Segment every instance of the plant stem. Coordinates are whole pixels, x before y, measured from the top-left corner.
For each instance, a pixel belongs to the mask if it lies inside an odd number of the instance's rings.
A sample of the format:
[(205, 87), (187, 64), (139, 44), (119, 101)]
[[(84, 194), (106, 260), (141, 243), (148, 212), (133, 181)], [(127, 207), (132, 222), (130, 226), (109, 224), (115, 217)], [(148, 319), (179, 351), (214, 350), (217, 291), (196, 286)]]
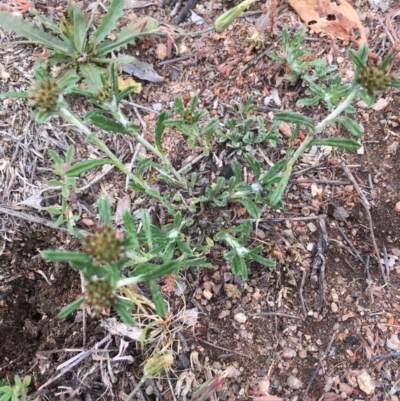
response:
[(305, 151), (309, 146), (312, 141), (316, 135), (320, 134), (328, 124), (332, 123), (334, 119), (340, 115), (352, 102), (357, 95), (359, 90), (358, 86), (353, 88), (353, 89), (347, 97), (322, 121), (312, 130), (308, 134), (303, 142), (296, 151), (288, 162), (286, 168), (286, 172), (290, 171), (291, 172), (294, 165), (298, 159)]
[(83, 122), (66, 107), (61, 107), (58, 111), (59, 115), (63, 117), (66, 121), (76, 126), (80, 130), (87, 136), (87, 140), (91, 142), (96, 144), (98, 148), (104, 152), (118, 169), (126, 175), (137, 185), (143, 188), (147, 194), (154, 198), (161, 204), (167, 208), (170, 212), (174, 212), (173, 206), (159, 195), (152, 190), (150, 195), (149, 192), (151, 189), (147, 182), (139, 178), (130, 171), (114, 154), (103, 141), (96, 136)]
[(126, 401), (130, 401), (136, 393), (144, 383), (147, 378), (146, 376), (143, 376), (138, 383), (131, 393), (128, 396), (125, 400)]
[[(183, 178), (179, 172), (175, 169), (166, 156), (155, 147), (149, 143), (146, 139), (142, 137), (134, 130), (130, 130), (135, 139), (142, 145), (147, 149), (157, 156), (164, 164), (168, 166), (173, 174), (177, 180), (176, 184), (181, 187), (186, 189), (188, 186), (186, 179)], [(117, 106), (115, 110), (111, 111), (116, 120), (120, 122), (125, 128), (129, 129), (129, 122), (126, 117), (118, 106)]]

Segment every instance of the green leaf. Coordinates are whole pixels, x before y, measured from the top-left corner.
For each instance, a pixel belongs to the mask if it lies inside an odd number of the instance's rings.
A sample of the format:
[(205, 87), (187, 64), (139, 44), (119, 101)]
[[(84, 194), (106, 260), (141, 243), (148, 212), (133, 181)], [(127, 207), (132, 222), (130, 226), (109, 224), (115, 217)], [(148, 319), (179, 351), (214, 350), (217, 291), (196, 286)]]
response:
[(193, 113), (195, 112), (198, 100), (198, 94), (196, 93), (193, 97), (190, 104), (189, 109), (190, 113), (194, 114)]
[(69, 177), (75, 177), (79, 176), (83, 173), (92, 169), (96, 168), (96, 167), (108, 164), (112, 165), (113, 164), (112, 160), (108, 159), (94, 159), (90, 160), (85, 160), (81, 162), (78, 162), (66, 170), (65, 174)]
[(45, 210), (49, 213), (57, 215), (61, 215), (62, 213), (63, 212), (59, 209), (53, 207), (49, 207)]
[(276, 112), (274, 116), (276, 120), (291, 123), (300, 124), (308, 127), (312, 129), (316, 128), (315, 127), (313, 120), (307, 117), (300, 114), (288, 111), (284, 112)]
[(112, 219), (112, 214), (110, 202), (108, 198), (107, 197), (103, 197), (98, 199), (96, 203), (99, 211), (99, 213), (105, 225), (110, 225), (111, 227)]
[(130, 273), (130, 277), (138, 277), (139, 281), (143, 282), (153, 280), (171, 272), (178, 270), (180, 266), (180, 262), (176, 261), (170, 261), (161, 265), (157, 265), (149, 263), (143, 263), (136, 267), (134, 271)]
[(97, 110), (93, 110), (85, 114), (85, 119), (89, 121), (98, 127), (107, 131), (111, 131), (120, 133), (125, 134), (131, 134), (131, 132), (121, 124), (103, 115), (101, 111)]
[(254, 253), (255, 254), (251, 254), (251, 258), (258, 263), (268, 267), (273, 267), (276, 265), (275, 261), (272, 260), (259, 255)]
[(376, 99), (374, 94), (363, 89), (362, 89), (359, 91), (361, 99), (366, 103), (368, 107), (372, 107), (375, 102)]
[(355, 151), (361, 148), (362, 146), (361, 144), (356, 141), (352, 139), (338, 138), (327, 138), (325, 139), (316, 139), (311, 142), (309, 146), (317, 145), (338, 147), (346, 149), (346, 150)]
[(71, 164), (73, 159), (74, 151), (74, 146), (72, 145), (71, 144), (67, 150), (66, 155), (66, 162), (69, 164)]
[(137, 176), (141, 176), (143, 171), (147, 168), (154, 165), (154, 163), (152, 159), (150, 158), (143, 158), (145, 159), (141, 159), (137, 164), (136, 170), (136, 174)]
[(123, 11), (125, 6), (125, 0), (113, 0), (109, 6), (106, 14), (104, 15), (100, 24), (92, 35), (90, 39), (90, 43), (96, 47), (106, 38), (106, 36), (110, 34), (112, 30), (116, 29), (116, 23), (121, 16), (123, 15)]
[(17, 387), (20, 387), (18, 388), (22, 387), (22, 382), (19, 376), (17, 375), (14, 376), (14, 381)]
[(360, 69), (365, 65), (365, 61), (367, 60), (363, 60), (361, 52), (357, 53), (354, 51), (350, 49), (348, 52), (348, 55), (351, 59), (356, 65), (357, 68)]
[(57, 315), (58, 318), (60, 319), (64, 319), (67, 317), (82, 305), (85, 299), (84, 297), (81, 297), (79, 298), (68, 305), (61, 310)]
[(64, 185), (63, 187), (62, 185), (61, 193), (64, 198), (67, 199), (69, 198), (70, 192), (68, 187)]
[[(391, 80), (390, 83), (390, 87), (396, 88), (400, 88), (400, 80)], [(0, 95), (1, 97), (1, 93)]]
[(31, 377), (29, 376), (25, 376), (23, 380), (22, 386), (23, 385), (24, 387), (28, 387), (30, 385), (31, 381)]
[(286, 53), (289, 47), (289, 33), (287, 27), (284, 27), (282, 30), (282, 42), (283, 48), (285, 52)]
[(80, 63), (79, 66), (80, 73), (82, 74), (85, 79), (85, 84), (86, 82), (87, 87), (86, 89), (93, 93), (97, 92), (99, 90), (103, 87), (103, 82), (101, 78), (101, 73), (99, 69), (94, 64), (90, 63)]
[(312, 98), (306, 98), (300, 99), (296, 102), (296, 106), (301, 107), (305, 106), (308, 107), (314, 106), (318, 105), (318, 104), (320, 100), (318, 97), (314, 97)]
[(243, 197), (243, 198), (239, 200), (240, 199), (236, 200), (243, 205), (247, 210), (251, 217), (255, 218), (259, 218), (260, 216), (260, 211), (256, 204), (249, 198)]
[(76, 50), (81, 54), (85, 49), (87, 36), (86, 38), (86, 26), (84, 14), (82, 13), (81, 9), (76, 6), (72, 5), (70, 2), (69, 5), (73, 22), (73, 27), (74, 31), (73, 35), (74, 43)]
[(280, 181), (277, 187), (273, 192), (269, 200), (271, 206), (276, 208), (280, 201), (286, 188), (291, 174), (291, 169), (288, 168), (285, 172)]
[(1, 92), (0, 94), (0, 98), (22, 98), (26, 99), (28, 96), (27, 92)]
[(88, 254), (81, 252), (70, 251), (56, 250), (45, 250), (40, 252), (43, 258), (49, 260), (59, 262), (81, 262), (83, 263), (90, 262), (90, 258)]
[(0, 12), (0, 27), (7, 31), (13, 31), (19, 36), (25, 38), (32, 43), (44, 46), (49, 49), (56, 50), (64, 54), (70, 54), (71, 50), (63, 41), (40, 28), (33, 23), (25, 20), (20, 16), (17, 16), (9, 12)]
[(348, 117), (342, 116), (340, 116), (335, 119), (335, 121), (339, 122), (344, 125), (346, 129), (348, 129), (351, 134), (355, 136), (360, 137), (363, 135), (364, 129), (356, 122), (352, 119)]
[(202, 136), (203, 134), (206, 138), (206, 145), (209, 146), (211, 142), (211, 140), (213, 136), (216, 131), (216, 128), (218, 124), (218, 119), (211, 119), (202, 130)]
[(163, 110), (158, 116), (155, 125), (155, 143), (158, 151), (162, 153), (163, 155), (163, 151), (161, 139), (165, 128), (164, 121), (168, 120), (168, 114), (166, 110)]
[(63, 182), (62, 182), (58, 180), (48, 180), (47, 183), (48, 185), (56, 187), (61, 186), (63, 186)]
[(245, 158), (251, 169), (253, 173), (256, 178), (259, 178), (261, 170), (260, 169), (260, 163), (256, 160), (254, 156), (248, 153), (246, 153), (245, 156)]
[(124, 323), (129, 325), (133, 325), (134, 323), (134, 321), (131, 314), (127, 309), (127, 305), (124, 304), (122, 299), (118, 297), (117, 299), (117, 303), (114, 307), (118, 314), (121, 318)]
[(261, 182), (263, 186), (267, 186), (272, 185), (272, 180), (275, 180), (286, 165), (288, 161), (284, 158), (277, 162), (271, 167), (267, 170), (267, 172), (262, 176), (261, 181)]
[(246, 280), (248, 277), (248, 273), (246, 264), (245, 260), (241, 257), (235, 255), (232, 260), (232, 271), (235, 275), (239, 275), (242, 276), (243, 280)]
[(167, 310), (167, 306), (165, 301), (163, 298), (162, 294), (154, 280), (152, 280), (148, 283), (150, 284), (150, 289), (152, 296), (156, 309), (157, 312), (160, 317), (165, 318)]
[(147, 34), (157, 31), (158, 23), (154, 18), (146, 17), (133, 23), (129, 24), (125, 27), (116, 35), (116, 39), (114, 41), (110, 40), (106, 40), (99, 44), (97, 48), (97, 57), (103, 56), (109, 53), (109, 52), (116, 51), (130, 44), (134, 45), (137, 39), (141, 39)]

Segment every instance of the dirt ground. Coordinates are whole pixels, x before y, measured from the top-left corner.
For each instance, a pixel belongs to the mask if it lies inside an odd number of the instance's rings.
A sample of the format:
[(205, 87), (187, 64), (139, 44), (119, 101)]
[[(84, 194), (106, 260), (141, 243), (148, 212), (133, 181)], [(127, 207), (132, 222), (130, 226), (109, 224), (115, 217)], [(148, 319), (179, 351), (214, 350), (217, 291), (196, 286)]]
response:
[[(400, 165), (396, 151), (400, 141), (400, 94), (394, 90), (379, 96), (388, 103), (381, 109), (367, 109), (358, 103), (355, 118), (366, 128), (363, 138), (364, 154), (354, 154), (333, 149), (311, 149), (297, 164), (284, 198), (285, 209), (280, 211), (266, 208), (252, 236), (254, 244), (264, 244), (264, 255), (277, 261), (277, 267), (271, 270), (249, 263), (249, 281), (233, 276), (223, 256), (224, 248), (216, 249), (208, 257), (213, 269), (189, 269), (180, 273), (179, 282), (185, 286), (184, 298), (173, 293), (167, 297), (172, 315), (197, 308), (199, 315), (194, 327), (183, 327), (171, 346), (176, 360), (168, 375), (146, 383), (137, 399), (188, 400), (197, 385), (219, 372), (228, 371), (228, 378), (213, 396), (215, 400), (241, 400), (269, 394), (288, 400), (398, 400), (400, 389), (400, 261), (400, 213), (396, 212), (396, 205), (400, 200)], [(53, 217), (46, 212), (46, 207), (60, 202), (60, 194), (45, 183), (54, 178), (48, 148), (64, 154), (69, 144), (75, 143), (77, 161), (100, 155), (91, 145), (84, 142), (84, 136), (55, 116), (40, 126), (30, 119), (30, 106), (23, 100), (2, 100), (0, 131), (0, 379), (11, 380), (15, 374), (32, 376), (31, 399), (56, 400), (124, 399), (140, 378), (145, 352), (132, 340), (125, 352), (126, 360), (112, 360), (122, 343), (121, 338), (100, 325), (100, 321), (86, 317), (85, 327), (81, 310), (61, 322), (56, 316), (60, 309), (78, 297), (81, 290), (80, 275), (64, 264), (45, 262), (38, 253), (45, 249), (80, 249), (80, 242), (61, 229), (52, 229)], [(264, 99), (276, 86), (277, 78), (285, 73), (282, 67), (261, 53), (269, 46), (280, 41), (279, 33), (284, 25), (294, 28), (300, 20), (288, 5), (279, 14), (274, 33), (265, 33), (265, 44), (248, 55), (249, 39), (257, 14), (238, 19), (226, 32), (176, 40), (170, 62), (161, 63), (155, 49), (164, 39), (147, 39), (129, 52), (152, 65), (165, 80), (158, 84), (142, 81), (143, 90), (124, 105), (126, 113), (151, 137), (158, 107), (172, 111), (172, 99), (177, 95), (188, 101), (197, 91), (202, 106), (221, 119), (229, 112), (228, 105), (235, 105), (252, 95), (259, 114), (269, 121), (274, 110), (293, 109), (304, 88), (298, 83), (285, 83), (277, 88), (282, 104), (264, 104)], [(78, 195), (77, 206), (81, 212), (80, 229), (90, 231), (90, 222), (96, 221), (95, 200), (102, 195), (109, 195), (115, 208), (129, 194), (132, 212), (144, 207), (143, 201), (130, 190), (126, 192), (124, 175), (110, 171), (92, 185), (98, 171), (82, 177), (79, 184), (88, 188)], [(32, 79), (31, 67), (41, 49), (22, 44), (0, 49), (9, 77), (0, 79), (0, 91), (26, 89)], [(345, 77), (352, 68), (344, 52), (349, 47), (338, 41), (333, 49), (331, 41), (310, 33), (306, 42), (315, 57), (330, 56)], [(385, 32), (377, 16), (366, 1), (357, 1), (356, 6), (369, 32), (370, 47), (385, 55), (390, 47), (384, 40)], [(324, 250), (325, 280), (322, 301), (309, 276), (316, 256), (313, 252), (324, 230), (321, 221), (325, 223), (329, 244)], [(163, 145), (179, 167), (202, 151), (188, 149), (182, 136), (171, 130)], [(125, 164), (130, 162), (135, 146), (131, 139), (108, 133), (103, 138)], [(60, 365), (78, 353), (97, 345), (108, 352), (110, 359), (89, 355), (59, 377)], [(149, 15), (166, 22), (171, 22), (170, 9), (154, 5), (128, 10), (126, 17)], [(263, 149), (256, 157), (266, 165), (266, 160), (276, 161), (288, 138), (284, 139), (282, 147)], [(361, 202), (356, 187), (342, 167), (346, 165), (370, 204), (369, 214)], [(226, 162), (234, 156), (216, 141), (212, 150)], [(58, 9), (38, 2), (39, 11), (53, 16), (64, 11), (63, 5)], [(238, 208), (217, 211), (227, 219), (238, 219)], [(79, 99), (71, 99), (75, 112), (83, 112), (85, 107)], [(208, 3), (199, 3), (195, 11), (207, 17)], [(327, 112), (321, 108), (308, 111), (317, 120)], [(207, 233), (212, 233), (215, 216), (209, 213)], [(185, 21), (180, 28), (193, 31), (194, 24)], [(217, 3), (211, 21), (220, 13), (223, 5)], [(9, 35), (0, 32), (1, 42), (11, 40)], [(393, 67), (394, 75), (400, 76), (397, 60)], [(208, 166), (206, 159), (193, 168)], [(183, 54), (188, 59), (172, 61)], [(382, 267), (389, 280), (382, 279)], [(205, 297), (205, 290), (209, 290), (213, 297)], [(378, 256), (371, 235), (375, 236)], [(83, 344), (83, 326), (86, 338)]]

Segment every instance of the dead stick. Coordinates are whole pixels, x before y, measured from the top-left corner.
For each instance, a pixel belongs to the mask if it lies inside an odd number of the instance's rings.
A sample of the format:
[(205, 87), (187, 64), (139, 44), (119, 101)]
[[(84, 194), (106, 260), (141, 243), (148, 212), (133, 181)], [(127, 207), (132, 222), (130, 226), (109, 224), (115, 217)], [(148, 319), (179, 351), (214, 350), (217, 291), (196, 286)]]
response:
[(342, 165), (341, 165), (344, 171), (350, 180), (353, 184), (357, 191), (362, 201), (366, 205), (368, 209), (370, 208), (370, 204), (361, 189), (354, 177), (348, 168), (345, 164), (346, 163), (342, 163)]
[[(305, 392), (303, 398), (304, 399), (306, 399), (306, 397), (312, 385), (312, 384), (316, 377), (322, 365), (321, 363), (321, 359), (320, 359), (314, 372), (305, 390)], [(328, 345), (323, 356), (327, 356), (331, 348), (336, 335), (336, 332), (334, 332)]]
[(222, 347), (216, 345), (208, 342), (198, 337), (194, 336), (193, 337), (193, 338), (206, 344), (217, 349), (218, 349), (229, 352), (245, 357), (249, 359), (253, 359), (252, 357), (243, 353), (236, 351), (232, 350)]
[(354, 185), (357, 191), (360, 198), (361, 203), (366, 211), (368, 220), (369, 222), (370, 234), (373, 245), (378, 261), (381, 271), (382, 276), (385, 282), (388, 280), (386, 276), (384, 267), (380, 258), (380, 254), (377, 245), (375, 237), (372, 219), (370, 211), (370, 205), (361, 189), (358, 185), (354, 177), (347, 167), (343, 162), (342, 164), (342, 168)]
[(299, 296), (301, 304), (303, 311), (304, 317), (306, 318), (308, 314), (307, 307), (304, 298), (303, 294), (307, 273), (306, 269), (303, 269), (301, 283), (299, 289)]
[(304, 320), (300, 317), (295, 315), (293, 315), (277, 312), (259, 312), (261, 313), (256, 313), (252, 315), (253, 317), (262, 316), (266, 316), (271, 317), (275, 316), (280, 317), (294, 319), (303, 321), (301, 320)]
[(345, 240), (356, 255), (359, 260), (363, 263), (366, 263), (360, 254), (353, 245), (350, 240), (345, 234), (339, 225), (338, 223), (336, 226)]

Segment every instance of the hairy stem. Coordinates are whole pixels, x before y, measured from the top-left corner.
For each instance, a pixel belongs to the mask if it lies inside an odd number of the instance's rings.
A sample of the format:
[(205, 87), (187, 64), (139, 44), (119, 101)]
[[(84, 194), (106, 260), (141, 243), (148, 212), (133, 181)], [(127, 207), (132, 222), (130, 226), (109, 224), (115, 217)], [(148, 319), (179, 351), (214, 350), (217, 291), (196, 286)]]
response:
[[(184, 188), (188, 187), (187, 181), (181, 175), (173, 166), (165, 155), (152, 145), (144, 138), (139, 135), (136, 131), (130, 130), (135, 139), (148, 150), (157, 156), (164, 164), (168, 166), (170, 170), (175, 177), (177, 181), (175, 181), (176, 185)], [(112, 111), (112, 113), (116, 120), (120, 122), (125, 128), (129, 129), (128, 125), (129, 121), (118, 106), (117, 106), (116, 110)]]
[(349, 106), (350, 106), (354, 99), (358, 95), (359, 88), (355, 87), (347, 97), (323, 120), (312, 130), (308, 133), (305, 139), (287, 163), (286, 172), (290, 170), (291, 171), (294, 165), (299, 158), (305, 151), (310, 145), (315, 136), (319, 134), (323, 131), (326, 126), (333, 122), (333, 120), (337, 117)]
[[(174, 211), (173, 207), (170, 203), (166, 201), (159, 195), (155, 193), (147, 183), (147, 182), (139, 178), (130, 171), (114, 154), (103, 141), (96, 136), (83, 122), (66, 107), (61, 107), (58, 112), (66, 121), (74, 125), (80, 130), (87, 136), (87, 140), (95, 144), (100, 150), (104, 152), (118, 169), (126, 175), (137, 185), (144, 189), (146, 193), (157, 200), (161, 204), (166, 207), (169, 211), (173, 212)], [(151, 191), (151, 194), (148, 193)]]

